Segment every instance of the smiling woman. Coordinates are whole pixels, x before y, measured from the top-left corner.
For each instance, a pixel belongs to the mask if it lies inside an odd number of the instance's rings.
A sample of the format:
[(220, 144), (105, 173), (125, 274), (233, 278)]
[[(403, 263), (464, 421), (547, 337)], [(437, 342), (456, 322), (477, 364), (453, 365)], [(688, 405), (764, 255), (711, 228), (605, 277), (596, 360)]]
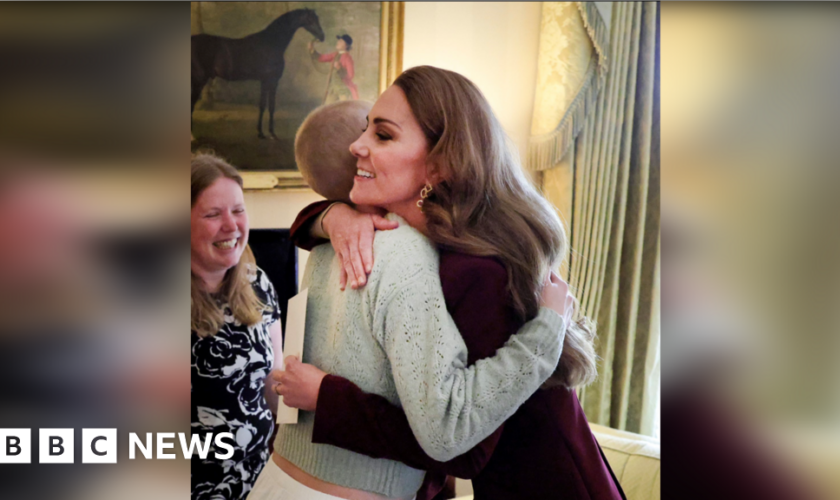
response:
[(249, 226), (242, 189), (242, 180), (235, 168), (216, 156), (201, 153), (191, 161), (191, 336), (192, 340), (191, 357), (191, 425), (193, 434), (203, 437), (228, 432), (234, 436), (235, 446), (233, 457), (224, 460), (215, 458), (215, 454), (192, 458), (192, 498), (234, 499), (245, 498), (268, 458), (268, 441), (273, 431), (272, 408), (276, 407), (273, 391), (266, 391), (265, 379), (274, 365), (274, 352), (280, 352), (282, 337), (278, 300), (272, 283), (256, 265), (248, 244)]
[(191, 231), (191, 262), (193, 270), (203, 279), (206, 289), (211, 292), (218, 291), (225, 273), (239, 262), (248, 238), (248, 218), (245, 210), (242, 189), (233, 179), (220, 178), (202, 193), (192, 210)]
[(433, 184), (436, 179), (435, 170), (429, 167), (427, 160), (429, 143), (420, 125), (413, 116), (404, 92), (398, 86), (391, 86), (383, 93), (373, 106), (368, 117), (369, 122), (364, 132), (350, 147), (350, 151), (357, 159), (357, 173), (349, 198), (356, 204), (378, 206), (390, 212), (402, 215), (413, 226), (423, 225), (424, 219), (417, 209), (418, 194), (424, 186)]

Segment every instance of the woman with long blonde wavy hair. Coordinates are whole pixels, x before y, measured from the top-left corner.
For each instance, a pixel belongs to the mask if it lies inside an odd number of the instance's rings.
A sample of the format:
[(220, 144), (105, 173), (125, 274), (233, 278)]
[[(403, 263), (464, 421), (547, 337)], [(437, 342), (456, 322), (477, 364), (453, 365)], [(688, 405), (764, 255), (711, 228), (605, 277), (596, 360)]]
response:
[[(469, 350), (469, 364), (491, 356), (510, 339), (515, 330), (538, 313), (542, 283), (564, 256), (568, 240), (556, 211), (528, 181), (513, 147), (480, 90), (465, 77), (450, 71), (424, 66), (408, 69), (382, 95), (368, 114), (368, 126), (350, 148), (358, 166), (350, 198), (354, 205), (374, 205), (396, 213), (436, 244), (440, 255), (440, 276), (446, 304)], [(445, 462), (434, 461), (417, 442), (404, 412), (378, 395), (366, 393), (349, 380), (324, 373), (309, 364), (293, 363), (276, 378), (283, 381), (280, 393), (289, 403), (315, 401), (315, 430), (312, 442), (337, 446), (373, 457), (397, 460), (428, 472), (416, 499), (431, 499), (441, 488), (446, 474), (472, 479), (476, 500), (536, 498), (613, 499), (625, 497), (588, 425), (574, 389), (592, 381), (596, 375), (593, 328), (580, 314), (567, 330), (563, 350), (554, 375), (493, 434), (464, 455)], [(370, 238), (375, 224), (370, 214), (356, 212), (350, 204), (325, 202), (306, 207), (293, 226), (293, 235), (304, 249), (331, 239), (342, 264), (342, 282), (363, 288), (372, 265)]]
[(281, 345), (282, 337), (278, 300), (272, 284), (256, 263), (248, 245), (249, 225), (242, 188), (243, 182), (236, 169), (222, 159), (212, 154), (197, 154), (191, 161), (191, 431), (203, 437), (228, 432), (234, 435), (233, 452), (227, 459), (217, 459), (216, 455), (227, 455), (225, 448), (213, 449), (203, 458), (197, 455), (192, 456), (192, 499), (240, 499), (246, 497), (268, 458), (268, 442), (274, 429), (272, 413), (276, 400), (273, 391), (265, 391), (265, 380), (274, 365), (274, 351)]

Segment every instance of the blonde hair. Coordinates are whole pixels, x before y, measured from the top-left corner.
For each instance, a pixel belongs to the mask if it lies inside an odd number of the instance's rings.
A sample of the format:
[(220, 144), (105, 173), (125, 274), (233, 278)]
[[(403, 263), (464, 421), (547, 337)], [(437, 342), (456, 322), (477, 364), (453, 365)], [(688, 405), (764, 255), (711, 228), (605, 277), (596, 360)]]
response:
[[(224, 323), (224, 314), (219, 302), (229, 304), (234, 316), (239, 322), (250, 326), (259, 322), (266, 307), (257, 296), (251, 284), (251, 276), (256, 272), (256, 263), (250, 247), (246, 246), (239, 262), (226, 272), (218, 293), (212, 294), (204, 290), (202, 279), (191, 272), (191, 330), (201, 337), (216, 335)], [(211, 153), (200, 153), (192, 157), (191, 164), (191, 207), (195, 206), (197, 200), (201, 193), (222, 177), (234, 180), (242, 188), (243, 182), (236, 169), (221, 158)]]
[[(553, 206), (543, 198), (526, 177), (513, 147), (480, 90), (468, 79), (456, 73), (429, 66), (419, 66), (405, 71), (394, 82), (403, 92), (429, 143), (428, 161), (440, 179), (423, 205), (429, 238), (440, 246), (473, 255), (498, 257), (508, 271), (508, 286), (516, 313), (524, 320), (535, 318), (540, 306), (540, 293), (550, 271), (556, 267), (565, 254), (567, 242), (563, 227)], [(581, 316), (575, 300), (575, 322), (567, 328), (564, 346), (556, 372), (547, 383), (547, 387), (559, 385), (573, 387), (590, 383), (597, 375), (596, 356), (593, 345), (594, 331), (591, 322)]]

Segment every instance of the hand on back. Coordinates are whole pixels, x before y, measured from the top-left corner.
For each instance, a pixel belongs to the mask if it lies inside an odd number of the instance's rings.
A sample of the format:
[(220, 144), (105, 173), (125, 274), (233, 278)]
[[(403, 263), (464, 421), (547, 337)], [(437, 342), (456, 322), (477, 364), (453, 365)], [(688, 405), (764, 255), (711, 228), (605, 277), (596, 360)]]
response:
[(564, 318), (566, 326), (570, 324), (573, 318), (575, 304), (575, 300), (569, 291), (568, 284), (559, 277), (553, 270), (544, 284), (541, 294), (541, 306), (549, 308), (560, 314)]
[(343, 203), (339, 203), (330, 209), (323, 219), (323, 229), (329, 236), (334, 249), (341, 263), (340, 287), (343, 291), (348, 283), (354, 289), (360, 288), (366, 284), (366, 278), (373, 266), (373, 239), (375, 230), (388, 230), (398, 228), (399, 222), (391, 221), (379, 215), (363, 213)]

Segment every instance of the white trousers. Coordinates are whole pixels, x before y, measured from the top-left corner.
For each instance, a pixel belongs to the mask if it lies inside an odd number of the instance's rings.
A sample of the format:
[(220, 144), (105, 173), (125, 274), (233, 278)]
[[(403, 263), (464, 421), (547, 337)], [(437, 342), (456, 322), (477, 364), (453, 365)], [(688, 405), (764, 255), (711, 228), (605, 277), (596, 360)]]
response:
[(320, 492), (303, 485), (284, 472), (270, 457), (268, 462), (261, 472), (250, 493), (246, 500), (342, 500), (341, 498)]

